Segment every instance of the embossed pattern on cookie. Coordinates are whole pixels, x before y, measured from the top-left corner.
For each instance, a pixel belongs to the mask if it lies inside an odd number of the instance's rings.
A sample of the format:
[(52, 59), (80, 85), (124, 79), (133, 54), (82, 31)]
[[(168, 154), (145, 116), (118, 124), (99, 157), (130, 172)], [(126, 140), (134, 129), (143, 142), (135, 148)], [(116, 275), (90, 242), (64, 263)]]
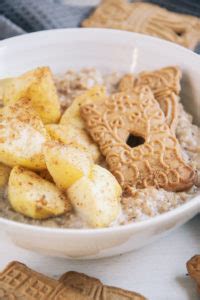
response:
[(63, 274), (59, 280), (61, 282), (67, 287), (72, 288), (79, 291), (82, 295), (90, 297), (93, 299), (99, 299), (100, 295), (101, 295), (102, 285), (101, 281), (95, 278), (93, 278), (81, 273), (73, 272), (72, 271), (64, 274)]
[[(110, 170), (116, 177), (123, 188), (130, 191), (134, 188), (145, 188), (151, 186), (163, 188), (172, 191), (179, 191), (187, 189), (193, 185), (195, 178), (195, 173), (193, 169), (184, 162), (178, 141), (167, 124), (163, 113), (150, 88), (146, 87), (139, 87), (132, 93), (117, 93), (105, 98), (98, 102), (89, 104), (81, 107), (81, 114), (86, 123), (86, 127), (92, 137), (98, 144), (102, 153), (106, 158)], [(139, 136), (141, 145), (133, 146), (128, 143), (131, 137), (134, 139)]]
[(134, 87), (141, 87), (147, 85), (150, 87), (154, 94), (154, 96), (159, 103), (161, 108), (164, 112), (167, 123), (172, 130), (175, 130), (177, 122), (178, 116), (178, 105), (179, 97), (178, 97), (180, 90), (180, 85), (181, 73), (179, 68), (171, 66), (154, 71), (142, 72), (137, 75), (133, 75), (129, 74), (123, 76), (119, 84), (119, 91), (134, 91)]
[(70, 288), (72, 287), (76, 290), (78, 290), (81, 294), (89, 297), (89, 299), (96, 300), (145, 300), (146, 298), (141, 295), (137, 293), (109, 286), (103, 285), (103, 283), (97, 279), (92, 277), (90, 277), (84, 274), (75, 272), (66, 272), (60, 279), (60, 280), (65, 286)]
[(103, 285), (98, 279), (87, 276), (87, 275), (75, 272), (67, 272), (60, 277), (59, 281), (50, 278), (40, 273), (33, 271), (23, 264), (18, 262), (13, 262), (8, 265), (4, 271), (0, 273), (0, 300), (72, 300), (136, 300), (145, 300), (146, 298), (137, 293)]
[(142, 33), (162, 38), (179, 44), (186, 47), (193, 49), (195, 48), (200, 40), (200, 20), (196, 17), (188, 15), (171, 12), (168, 10), (153, 4), (147, 3), (130, 3), (126, 0), (103, 0), (100, 5), (91, 16), (83, 21), (82, 26), (87, 27), (101, 27), (119, 29)]
[(25, 265), (15, 262), (13, 262), (7, 266), (4, 272), (0, 273), (0, 283), (4, 285), (6, 289), (13, 290), (13, 292), (17, 297), (21, 296), (21, 299), (47, 299), (52, 293), (57, 284), (54, 280), (48, 278), (27, 268)]
[(26, 300), (25, 298), (20, 296), (16, 296), (15, 293), (7, 289), (4, 284), (0, 282), (0, 300)]

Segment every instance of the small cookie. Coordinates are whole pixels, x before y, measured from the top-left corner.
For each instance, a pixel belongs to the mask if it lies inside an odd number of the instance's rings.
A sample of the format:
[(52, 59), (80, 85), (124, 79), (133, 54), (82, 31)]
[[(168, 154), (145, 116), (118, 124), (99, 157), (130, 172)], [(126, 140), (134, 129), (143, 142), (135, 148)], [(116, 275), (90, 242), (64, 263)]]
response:
[(84, 274), (75, 272), (66, 272), (60, 279), (60, 281), (67, 287), (71, 288), (71, 287), (78, 291), (83, 295), (88, 296), (90, 299), (95, 300), (145, 300), (146, 298), (141, 295), (137, 293), (113, 287), (103, 285), (98, 279), (91, 277), (88, 276)]
[(180, 85), (181, 73), (179, 68), (171, 66), (154, 71), (148, 72), (140, 72), (137, 76), (129, 74), (125, 75), (121, 80), (119, 84), (119, 91), (134, 91), (134, 87), (140, 87), (148, 85), (154, 93), (154, 96), (159, 103), (161, 108), (164, 112), (167, 123), (172, 130), (175, 130), (177, 122), (178, 116), (178, 103), (179, 97), (178, 97), (180, 90)]
[(199, 18), (188, 15), (180, 14), (172, 12), (153, 4), (147, 3), (130, 3), (126, 0), (103, 0), (91, 16), (83, 21), (82, 26), (87, 27), (101, 27), (119, 29), (142, 33), (162, 38), (179, 44), (186, 47), (193, 49), (195, 48), (200, 40), (200, 22)]
[(199, 293), (200, 291), (200, 255), (196, 255), (194, 256), (188, 261), (186, 265), (187, 267), (188, 272), (192, 279), (193, 278), (195, 280), (198, 286)]
[[(193, 185), (195, 178), (195, 173), (191, 167), (184, 162), (178, 141), (167, 124), (163, 113), (158, 103), (155, 99), (149, 87), (139, 87), (131, 93), (127, 93), (123, 92), (114, 94), (110, 97), (106, 97), (97, 102), (81, 106), (81, 114), (86, 123), (86, 127), (93, 139), (100, 147), (101, 152), (105, 156), (110, 170), (116, 177), (121, 185), (125, 190), (129, 190), (133, 188), (145, 188), (151, 186), (163, 188), (172, 191), (179, 191), (187, 189)], [(135, 142), (137, 143), (132, 143), (131, 139)]]

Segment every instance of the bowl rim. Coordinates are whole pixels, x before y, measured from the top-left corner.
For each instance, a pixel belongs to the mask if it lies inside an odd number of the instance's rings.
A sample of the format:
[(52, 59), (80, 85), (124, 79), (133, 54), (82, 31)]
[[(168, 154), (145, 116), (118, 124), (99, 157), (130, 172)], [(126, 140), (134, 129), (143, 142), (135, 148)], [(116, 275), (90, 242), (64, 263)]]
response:
[[(135, 222), (133, 222), (123, 225), (117, 225), (112, 227), (100, 228), (70, 228), (48, 227), (43, 226), (39, 225), (35, 225), (11, 220), (0, 216), (0, 225), (12, 226), (29, 231), (41, 232), (48, 233), (79, 235), (80, 234), (84, 235), (91, 234), (99, 234), (113, 232), (118, 232), (146, 227), (151, 225), (151, 226), (170, 220), (170, 219), (190, 210), (191, 209), (195, 210), (197, 215), (200, 211), (200, 194), (197, 194), (185, 203), (169, 211), (151, 218)], [(9, 46), (15, 44), (21, 44), (24, 39), (38, 39), (42, 37), (47, 35), (51, 36), (59, 34), (63, 34), (67, 32), (71, 32), (74, 34), (79, 34), (80, 30), (83, 33), (96, 34), (97, 32), (104, 35), (120, 35), (129, 38), (137, 38), (137, 39), (156, 43), (156, 44), (165, 46), (188, 55), (194, 59), (196, 63), (199, 59), (199, 66), (200, 64), (200, 55), (182, 46), (169, 41), (164, 40), (159, 38), (138, 33), (119, 30), (112, 29), (96, 28), (60, 28), (58, 29), (54, 29), (38, 31), (36, 32), (23, 34), (19, 36), (11, 37), (7, 39), (0, 41), (0, 48)]]
[(47, 227), (39, 225), (30, 224), (17, 221), (10, 220), (6, 218), (0, 217), (0, 225), (11, 226), (17, 227), (19, 229), (23, 229), (27, 231), (33, 231), (46, 233), (59, 234), (66, 234), (77, 235), (81, 234), (85, 235), (90, 234), (98, 234), (114, 232), (120, 232), (127, 231), (133, 229), (141, 229), (145, 227), (153, 226), (169, 220), (180, 215), (185, 212), (185, 213), (191, 209), (196, 209), (196, 213), (194, 215), (198, 214), (200, 211), (200, 195), (196, 196), (187, 202), (172, 210), (156, 216), (141, 221), (133, 222), (123, 225), (117, 225), (112, 227), (98, 228), (67, 228), (51, 227)]
[(170, 41), (162, 39), (157, 37), (135, 32), (126, 31), (122, 30), (105, 28), (85, 28), (79, 27), (81, 28), (58, 28), (26, 33), (16, 36), (11, 37), (1, 40), (0, 41), (0, 48), (5, 46), (9, 46), (9, 44), (13, 44), (13, 43), (22, 45), (21, 44), (23, 39), (35, 39), (40, 38), (46, 35), (49, 35), (49, 37), (52, 35), (63, 34), (67, 32), (71, 32), (76, 35), (82, 30), (82, 34), (92, 34), (96, 37), (96, 33), (106, 35), (118, 36), (120, 35), (129, 38), (135, 37), (137, 39), (141, 39), (141, 38), (147, 41), (151, 41), (158, 44), (163, 45), (174, 48), (174, 50), (182, 51), (183, 52), (187, 55), (189, 55), (195, 59), (199, 60), (200, 56), (199, 54), (185, 47)]

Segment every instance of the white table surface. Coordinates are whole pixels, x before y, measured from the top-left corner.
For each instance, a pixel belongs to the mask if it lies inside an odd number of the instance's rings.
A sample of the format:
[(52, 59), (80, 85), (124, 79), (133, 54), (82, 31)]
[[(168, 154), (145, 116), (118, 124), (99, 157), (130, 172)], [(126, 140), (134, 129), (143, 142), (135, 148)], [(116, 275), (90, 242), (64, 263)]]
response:
[(185, 264), (188, 259), (195, 254), (200, 253), (200, 215), (168, 236), (138, 251), (111, 258), (91, 261), (78, 261), (47, 257), (21, 249), (13, 245), (4, 234), (0, 231), (0, 269), (4, 268), (6, 264), (13, 260), (17, 260), (26, 264), (36, 270), (56, 278), (66, 271), (73, 270), (86, 273), (87, 274), (101, 279), (104, 283), (140, 292), (150, 299), (155, 300), (197, 300), (199, 297), (196, 291), (196, 287), (192, 280), (187, 275)]

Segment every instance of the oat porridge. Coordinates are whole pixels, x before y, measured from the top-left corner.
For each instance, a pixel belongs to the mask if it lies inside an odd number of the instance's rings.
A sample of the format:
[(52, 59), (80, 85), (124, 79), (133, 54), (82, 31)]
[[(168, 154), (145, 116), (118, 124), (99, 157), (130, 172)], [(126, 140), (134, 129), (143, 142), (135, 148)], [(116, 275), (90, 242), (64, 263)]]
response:
[[(131, 195), (126, 193), (124, 190), (120, 196), (120, 209), (116, 208), (114, 203), (111, 209), (116, 210), (115, 217), (110, 217), (111, 213), (104, 218), (111, 218), (110, 226), (121, 225), (150, 218), (171, 210), (190, 200), (196, 194), (200, 193), (200, 128), (192, 123), (192, 116), (185, 111), (183, 106), (179, 100), (177, 100), (178, 112), (175, 134), (181, 148), (181, 154), (184, 160), (195, 172), (195, 177), (194, 184), (190, 187), (182, 191), (168, 191), (162, 187), (158, 188), (152, 186), (146, 187), (137, 186), (133, 191)], [(76, 99), (86, 92), (97, 86), (105, 86), (108, 94), (112, 94), (117, 92), (122, 75), (116, 73), (112, 74), (103, 75), (98, 70), (92, 69), (84, 69), (79, 72), (69, 70), (64, 74), (53, 77), (59, 98), (61, 108), (61, 112), (64, 116), (65, 111), (69, 109)], [(86, 210), (80, 218), (81, 205), (76, 196), (76, 192), (70, 187), (69, 197), (74, 197), (76, 203), (75, 208), (77, 209), (68, 210), (63, 214), (53, 215), (49, 214), (49, 218), (35, 218), (25, 214), (20, 213), (20, 208), (14, 209), (17, 206), (9, 204), (8, 197), (12, 194), (8, 192), (8, 187), (1, 188), (0, 207), (0, 216), (6, 218), (17, 221), (32, 224), (51, 227), (70, 228), (104, 227), (105, 221), (99, 226), (93, 226), (93, 221), (88, 225), (87, 218), (88, 216)], [(84, 137), (84, 141), (79, 150), (85, 147), (90, 147), (95, 159), (98, 155), (98, 165), (109, 169), (106, 161), (101, 152), (99, 155), (98, 145), (94, 145), (90, 135), (85, 139), (85, 132), (81, 120), (78, 124), (78, 128)], [(50, 167), (46, 175), (39, 173), (38, 169), (31, 166), (30, 169), (35, 171), (44, 179), (51, 183), (54, 181), (61, 190), (69, 187), (59, 180), (65, 174), (59, 171), (58, 179)], [(47, 124), (45, 126), (50, 134), (51, 138), (55, 137), (58, 142), (65, 142), (65, 134), (57, 136), (59, 132)], [(110, 191), (110, 195), (115, 195), (117, 188), (113, 191), (108, 178), (108, 183), (99, 187), (98, 192), (104, 195), (106, 187)], [(78, 151), (72, 143), (77, 143), (76, 130), (67, 137), (74, 148), (72, 152)], [(51, 157), (51, 146), (46, 151), (47, 160), (46, 161), (48, 168)], [(85, 167), (87, 163), (80, 167), (83, 174), (88, 172)], [(80, 181), (79, 185), (90, 187), (90, 183)], [(94, 174), (98, 173), (99, 178), (106, 178), (107, 174), (99, 174), (97, 169)], [(96, 214), (95, 209), (90, 202), (92, 213)], [(104, 203), (104, 209), (110, 208), (110, 204)], [(70, 176), (76, 175), (74, 170), (70, 169), (71, 171)], [(77, 117), (72, 109), (69, 114)], [(60, 161), (58, 156), (58, 161), (54, 162), (56, 171), (56, 165)], [(23, 163), (22, 167), (29, 168), (29, 166)], [(58, 124), (55, 116), (55, 122), (47, 122)], [(83, 191), (82, 198), (87, 197)], [(86, 158), (81, 158), (83, 164)], [(45, 196), (41, 201), (45, 203)], [(61, 122), (61, 127), (66, 124)], [(66, 166), (70, 164), (67, 160)], [(67, 152), (67, 155), (72, 155)]]

